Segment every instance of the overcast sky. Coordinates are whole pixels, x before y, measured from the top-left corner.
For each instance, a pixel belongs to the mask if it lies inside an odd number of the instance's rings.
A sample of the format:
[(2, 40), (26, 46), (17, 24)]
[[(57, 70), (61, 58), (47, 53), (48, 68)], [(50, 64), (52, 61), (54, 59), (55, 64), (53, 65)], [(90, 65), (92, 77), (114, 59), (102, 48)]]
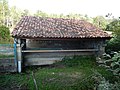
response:
[(32, 12), (36, 12), (34, 11), (39, 10), (43, 11), (47, 13), (52, 13), (59, 14), (64, 13), (62, 14), (76, 13), (83, 14), (83, 15), (87, 14), (89, 16), (94, 16), (101, 15), (105, 16), (106, 14), (111, 13), (116, 17), (120, 16), (120, 0), (9, 0), (9, 5), (12, 6), (16, 6), (18, 8), (23, 9), (27, 9), (31, 11)]

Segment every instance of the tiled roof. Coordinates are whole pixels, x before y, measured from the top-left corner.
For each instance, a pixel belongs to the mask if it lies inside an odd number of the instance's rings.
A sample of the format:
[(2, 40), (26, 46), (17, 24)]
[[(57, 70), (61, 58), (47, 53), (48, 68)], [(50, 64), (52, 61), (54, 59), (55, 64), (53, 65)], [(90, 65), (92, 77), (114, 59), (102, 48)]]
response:
[(96, 27), (90, 23), (82, 20), (71, 19), (55, 18), (47, 18), (39, 17), (29, 16), (25, 16), (25, 18), (24, 16), (16, 26), (13, 31), (12, 34), (13, 37), (26, 38), (99, 38), (97, 37), (101, 38), (105, 38), (112, 37), (109, 34), (100, 29)]

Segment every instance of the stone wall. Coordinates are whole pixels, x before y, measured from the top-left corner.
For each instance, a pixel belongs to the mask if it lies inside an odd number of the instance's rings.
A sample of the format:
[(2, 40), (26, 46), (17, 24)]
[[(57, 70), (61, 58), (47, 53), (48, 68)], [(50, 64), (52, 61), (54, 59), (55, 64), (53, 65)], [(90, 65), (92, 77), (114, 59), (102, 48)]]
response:
[(0, 72), (17, 72), (17, 67), (15, 65), (14, 59), (0, 59)]

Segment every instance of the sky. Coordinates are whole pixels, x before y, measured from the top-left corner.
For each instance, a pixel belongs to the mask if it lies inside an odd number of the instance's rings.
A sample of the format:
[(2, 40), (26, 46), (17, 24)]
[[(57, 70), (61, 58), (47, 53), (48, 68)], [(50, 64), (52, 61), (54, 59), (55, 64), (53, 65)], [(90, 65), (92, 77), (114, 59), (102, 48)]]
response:
[(29, 11), (33, 13), (36, 12), (38, 10), (40, 10), (47, 13), (52, 14), (52, 13), (56, 14), (60, 14), (62, 13), (66, 15), (66, 14), (73, 13), (81, 14), (91, 16), (91, 17), (100, 15), (104, 16), (109, 13), (112, 13), (113, 16), (118, 17), (120, 16), (120, 0), (8, 0), (10, 6), (16, 6), (18, 8), (23, 10), (26, 9), (31, 10)]

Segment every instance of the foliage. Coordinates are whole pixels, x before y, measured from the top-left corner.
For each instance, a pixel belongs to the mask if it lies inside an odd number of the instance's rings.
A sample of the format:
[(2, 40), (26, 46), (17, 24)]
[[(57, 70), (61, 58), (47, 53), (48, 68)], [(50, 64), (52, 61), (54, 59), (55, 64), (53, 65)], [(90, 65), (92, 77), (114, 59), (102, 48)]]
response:
[[(114, 32), (119, 31), (120, 27), (119, 28), (120, 24), (120, 19), (113, 19), (113, 21), (112, 21), (107, 25), (106, 30), (109, 31), (113, 31)], [(117, 33), (116, 32), (116, 34), (117, 34)]]
[(13, 44), (14, 42), (14, 40), (11, 36), (10, 39), (4, 40), (0, 40), (0, 44)]
[(22, 14), (21, 12), (22, 16), (29, 16), (30, 14), (29, 10), (25, 9), (26, 10), (23, 10)]
[(107, 82), (103, 76), (102, 79), (100, 81), (98, 87), (97, 85), (97, 90), (119, 90), (120, 86), (120, 84), (119, 86), (120, 82), (115, 82), (115, 84), (113, 84), (108, 81)]
[(60, 14), (48, 14), (42, 11), (38, 10), (37, 11), (34, 15), (35, 16), (45, 17), (58, 18), (63, 18), (76, 19), (86, 20), (87, 21), (92, 22), (91, 18), (89, 17), (88, 16), (88, 15), (75, 14), (71, 13), (67, 14), (68, 15)]
[(107, 44), (105, 48), (106, 53), (110, 53), (114, 51), (117, 51), (115, 52), (120, 51), (120, 46), (119, 48), (120, 44), (120, 39), (113, 37), (115, 38), (113, 38), (109, 41), (107, 41)]
[[(15, 7), (16, 6), (9, 7), (8, 0), (0, 0), (0, 24), (5, 25), (8, 27), (13, 28), (22, 16), (29, 15), (31, 15), (31, 14), (31, 13), (29, 10), (25, 9), (26, 10), (21, 10)], [(58, 18), (68, 18), (72, 19), (70, 18), (74, 19), (72, 18), (77, 19), (85, 20), (92, 23), (93, 23), (97, 26), (103, 29), (105, 28), (106, 22), (105, 18), (101, 16), (98, 16), (94, 18), (92, 18), (87, 15), (82, 15), (78, 13), (75, 14), (71, 13), (67, 15), (61, 14), (63, 13), (59, 14), (47, 14), (47, 13), (40, 10), (36, 10), (38, 11), (36, 12), (33, 14), (32, 14), (33, 16), (47, 17)]]
[(114, 20), (114, 21), (109, 24), (111, 24), (111, 28), (109, 29), (113, 30), (113, 32), (116, 38), (120, 40), (120, 19), (116, 19), (118, 20)]
[(11, 8), (10, 6), (10, 13), (9, 17), (10, 15), (9, 22), (9, 27), (11, 27), (12, 25), (12, 28), (15, 24), (16, 26), (16, 24), (20, 19), (22, 15), (22, 11), (16, 8), (16, 6), (12, 6)]
[(37, 10), (37, 12), (33, 15), (43, 17), (48, 17), (48, 14), (39, 10)]
[(118, 53), (116, 52), (112, 58), (113, 63), (112, 61), (110, 67), (110, 68), (114, 75), (116, 75), (120, 76), (120, 52)]
[(0, 25), (0, 40), (9, 40), (10, 38), (10, 32), (8, 27), (2, 25), (1, 27)]
[(94, 18), (93, 19), (93, 24), (102, 29), (105, 30), (107, 23), (108, 23), (106, 19), (102, 16), (98, 16)]
[(6, 25), (9, 13), (9, 9), (8, 2), (7, 0), (0, 0), (0, 24)]
[(30, 15), (29, 10), (24, 9), (26, 10), (20, 10), (14, 6), (10, 7), (9, 8), (8, 0), (0, 0), (0, 24), (3, 25), (4, 25), (11, 28), (12, 26), (13, 28), (15, 24), (16, 26), (16, 24), (22, 16), (29, 15)]
[(120, 77), (120, 52), (116, 53), (118, 52), (114, 52), (114, 55), (112, 57), (108, 54), (104, 54), (102, 58), (97, 62), (99, 62), (102, 64), (99, 64), (105, 67), (113, 73), (113, 75)]
[(108, 42), (106, 47), (106, 51), (110, 53), (110, 51), (120, 51), (120, 46), (119, 48), (120, 44), (120, 19), (114, 19), (109, 25), (108, 23), (106, 30), (112, 31), (113, 33), (114, 38), (113, 38)]
[(97, 58), (97, 62), (99, 63), (99, 66), (105, 67), (107, 71), (111, 71), (115, 78), (116, 76), (116, 78), (114, 81), (113, 79), (114, 83), (109, 83), (111, 82), (104, 80), (106, 79), (101, 80), (101, 83), (99, 85), (98, 90), (119, 90), (120, 86), (120, 52), (116, 53), (118, 52), (114, 52), (112, 55), (106, 54), (102, 54), (104, 55), (100, 58)]
[(96, 71), (93, 72), (95, 72), (93, 76), (91, 77), (95, 83), (95, 88), (93, 89), (98, 90), (119, 90), (120, 84), (119, 86), (119, 82), (117, 83), (116, 81), (114, 85), (114, 83), (110, 83), (108, 79), (107, 81), (102, 75), (102, 74)]

